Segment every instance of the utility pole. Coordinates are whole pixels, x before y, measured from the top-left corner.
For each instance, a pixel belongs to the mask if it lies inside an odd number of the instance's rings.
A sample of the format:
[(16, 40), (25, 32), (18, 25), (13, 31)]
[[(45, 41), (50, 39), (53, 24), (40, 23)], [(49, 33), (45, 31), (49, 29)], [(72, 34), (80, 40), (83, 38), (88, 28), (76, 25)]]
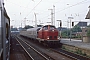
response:
[[(21, 20), (21, 28), (22, 26), (22, 18)], [(20, 11), (20, 18), (22, 16)]]
[(21, 22), (21, 29), (22, 27), (22, 20)]
[(25, 22), (24, 23), (25, 27), (26, 25), (26, 16), (24, 19)]
[(52, 25), (55, 25), (55, 5), (53, 5), (53, 20), (54, 24)]
[(70, 42), (71, 40), (71, 33), (72, 35), (71, 26), (71, 19), (73, 19), (73, 17), (68, 17), (69, 20), (70, 18)]
[(34, 13), (35, 17), (35, 27), (37, 27), (37, 22), (36, 13)]
[(53, 9), (49, 9), (47, 10), (51, 10), (51, 25), (53, 25)]
[(56, 20), (60, 22), (60, 33), (59, 31), (60, 35), (60, 40), (61, 38), (61, 28), (62, 24), (61, 20)]

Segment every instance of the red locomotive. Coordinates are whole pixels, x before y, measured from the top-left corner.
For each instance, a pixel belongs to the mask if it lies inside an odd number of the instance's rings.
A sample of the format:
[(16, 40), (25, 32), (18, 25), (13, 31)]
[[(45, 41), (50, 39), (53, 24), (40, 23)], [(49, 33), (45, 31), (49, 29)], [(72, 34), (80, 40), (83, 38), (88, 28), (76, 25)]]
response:
[(50, 25), (46, 25), (42, 27), (32, 28), (26, 30), (28, 31), (21, 31), (20, 34), (21, 35), (28, 37), (34, 40), (37, 40), (41, 43), (51, 44), (55, 44), (60, 43), (60, 40), (58, 38), (58, 30), (54, 27), (56, 26)]
[(59, 42), (58, 35), (58, 30), (54, 27), (56, 26), (50, 25), (46, 25), (42, 27), (38, 32), (38, 36), (39, 40), (41, 40), (43, 42), (50, 43), (54, 43), (54, 44)]

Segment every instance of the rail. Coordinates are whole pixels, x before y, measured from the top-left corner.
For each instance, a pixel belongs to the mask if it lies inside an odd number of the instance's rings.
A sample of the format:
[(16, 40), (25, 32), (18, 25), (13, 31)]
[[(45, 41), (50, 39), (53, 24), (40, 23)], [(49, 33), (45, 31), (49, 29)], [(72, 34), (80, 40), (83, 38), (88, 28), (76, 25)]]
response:
[[(30, 57), (32, 60), (36, 60), (30, 55), (30, 51), (29, 53), (23, 45), (22, 45), (21, 41), (27, 45), (28, 47), (29, 45), (29, 49), (30, 48), (40, 55), (41, 56), (46, 60), (50, 60), (52, 58), (44, 56), (43, 54), (35, 49), (29, 44), (25, 42), (25, 41), (18, 37), (17, 36), (17, 40), (26, 52)], [(19, 39), (19, 40), (18, 41), (18, 39)], [(54, 59), (53, 58), (53, 60), (54, 60)]]
[(90, 58), (84, 57), (77, 54), (75, 54), (71, 52), (61, 49), (62, 48), (56, 49), (52, 49), (52, 48), (50, 49), (58, 53), (66, 56), (74, 60), (90, 60)]

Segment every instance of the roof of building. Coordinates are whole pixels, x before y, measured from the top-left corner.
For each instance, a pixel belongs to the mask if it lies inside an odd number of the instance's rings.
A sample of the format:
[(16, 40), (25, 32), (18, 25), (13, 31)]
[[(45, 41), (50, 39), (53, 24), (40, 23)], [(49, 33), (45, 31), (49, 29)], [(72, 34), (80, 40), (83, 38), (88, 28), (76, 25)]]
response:
[(89, 8), (88, 14), (87, 14), (85, 19), (90, 19), (90, 10)]
[(86, 27), (87, 26), (87, 22), (79, 22), (77, 25), (81, 27)]

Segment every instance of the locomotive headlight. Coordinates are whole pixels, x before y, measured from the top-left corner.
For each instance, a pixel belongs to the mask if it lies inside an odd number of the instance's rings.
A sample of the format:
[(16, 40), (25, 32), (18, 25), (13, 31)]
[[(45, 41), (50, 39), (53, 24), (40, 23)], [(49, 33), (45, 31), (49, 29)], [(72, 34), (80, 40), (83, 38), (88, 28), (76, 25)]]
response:
[(53, 32), (55, 31), (53, 30), (52, 30)]
[(47, 39), (49, 39), (49, 36), (47, 36)]
[(47, 39), (49, 39), (48, 37)]
[(60, 39), (59, 35), (57, 38), (58, 39)]

